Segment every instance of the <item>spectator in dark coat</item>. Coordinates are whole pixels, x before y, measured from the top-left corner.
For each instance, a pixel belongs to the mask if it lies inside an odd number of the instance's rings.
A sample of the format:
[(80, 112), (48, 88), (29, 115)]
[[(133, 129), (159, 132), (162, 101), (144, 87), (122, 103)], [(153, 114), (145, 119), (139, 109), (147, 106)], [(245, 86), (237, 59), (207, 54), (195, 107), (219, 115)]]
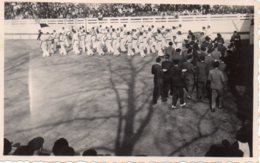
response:
[(197, 96), (199, 97), (197, 97), (199, 101), (204, 99), (206, 96), (207, 95), (206, 90), (206, 85), (208, 77), (207, 78), (208, 74), (207, 64), (205, 63), (205, 59), (204, 55), (201, 55), (200, 58), (200, 62), (198, 62), (197, 67), (197, 81), (198, 89)]
[(180, 105), (181, 107), (186, 105), (186, 103), (184, 101), (184, 90), (183, 92), (184, 86), (184, 81), (182, 73), (182, 69), (179, 66), (179, 60), (173, 60), (173, 66), (171, 67), (171, 71), (172, 91), (173, 95), (172, 96), (172, 109), (176, 109), (176, 105), (179, 98), (180, 100)]
[(163, 92), (162, 101), (166, 102), (168, 97), (169, 92), (171, 87), (171, 76), (170, 69), (172, 65), (172, 63), (169, 59), (169, 55), (167, 54), (165, 55), (165, 59), (162, 63), (163, 77)]
[(159, 58), (156, 58), (156, 64), (153, 65), (151, 71), (151, 72), (154, 76), (154, 82), (153, 99), (153, 104), (156, 104), (158, 99), (162, 94), (163, 77), (163, 73), (162, 68), (160, 62), (161, 64), (161, 58), (157, 57)]

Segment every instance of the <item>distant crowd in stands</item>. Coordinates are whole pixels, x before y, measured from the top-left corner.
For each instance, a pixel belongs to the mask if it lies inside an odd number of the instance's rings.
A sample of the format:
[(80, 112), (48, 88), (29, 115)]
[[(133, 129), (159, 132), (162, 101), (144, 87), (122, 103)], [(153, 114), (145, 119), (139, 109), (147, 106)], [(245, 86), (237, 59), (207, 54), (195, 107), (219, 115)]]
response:
[(29, 141), (27, 145), (21, 145), (18, 143), (13, 144), (13, 143), (8, 140), (9, 139), (4, 138), (4, 155), (22, 155), (26, 156), (35, 155), (49, 156), (47, 155), (62, 156), (73, 156), (77, 155), (88, 156), (98, 156), (98, 154), (96, 150), (94, 149), (89, 149), (85, 151), (82, 153), (78, 153), (70, 146), (69, 145), (68, 141), (64, 138), (60, 138), (54, 142), (54, 144), (51, 152), (47, 151), (44, 148), (43, 150), (44, 138), (40, 137), (36, 137)]
[(75, 3), (61, 3), (39, 2), (5, 2), (4, 15), (5, 13), (5, 19), (31, 19), (36, 18), (45, 19), (53, 19), (58, 18), (62, 19), (67, 18), (80, 18), (93, 17), (97, 18), (110, 17), (140, 16), (164, 16), (169, 15), (178, 17), (180, 15), (195, 15), (218, 14), (246, 14), (253, 13), (254, 11), (253, 7), (245, 6), (236, 6), (214, 5), (193, 5), (171, 4), (122, 4), (118, 3), (108, 4), (103, 3), (99, 4)]

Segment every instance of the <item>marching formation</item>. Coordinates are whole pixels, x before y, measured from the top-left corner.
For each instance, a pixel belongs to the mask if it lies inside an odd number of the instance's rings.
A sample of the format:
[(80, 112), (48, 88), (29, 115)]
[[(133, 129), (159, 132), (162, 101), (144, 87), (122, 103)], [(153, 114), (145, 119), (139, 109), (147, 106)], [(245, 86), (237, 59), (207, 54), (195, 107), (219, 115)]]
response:
[[(39, 30), (38, 40), (41, 40), (42, 56), (47, 57), (57, 53), (61, 55), (66, 55), (72, 50), (74, 54), (78, 55), (82, 54), (91, 55), (103, 55), (108, 54), (118, 56), (123, 53), (127, 53), (128, 56), (140, 55), (142, 57), (152, 54), (158, 54), (158, 56), (163, 56), (164, 54), (163, 50), (168, 46), (169, 42), (173, 42), (172, 43), (173, 48), (182, 48), (185, 40), (188, 41), (193, 38), (184, 36), (183, 31), (181, 23), (179, 26), (172, 26), (171, 28), (167, 28), (163, 26), (159, 28), (154, 27), (153, 25), (149, 26), (145, 26), (143, 25), (138, 28), (132, 29), (127, 28), (126, 25), (118, 28), (113, 28), (113, 26), (103, 28), (101, 24), (99, 27), (92, 27), (91, 29), (87, 29), (83, 26), (78, 28), (74, 28), (73, 26), (69, 29), (65, 29), (64, 27), (59, 31), (53, 30), (52, 34), (48, 32), (44, 34)], [(203, 27), (201, 32), (198, 37), (202, 40), (206, 36), (212, 36), (212, 31), (209, 25), (207, 28)], [(189, 31), (189, 35), (193, 32)]]

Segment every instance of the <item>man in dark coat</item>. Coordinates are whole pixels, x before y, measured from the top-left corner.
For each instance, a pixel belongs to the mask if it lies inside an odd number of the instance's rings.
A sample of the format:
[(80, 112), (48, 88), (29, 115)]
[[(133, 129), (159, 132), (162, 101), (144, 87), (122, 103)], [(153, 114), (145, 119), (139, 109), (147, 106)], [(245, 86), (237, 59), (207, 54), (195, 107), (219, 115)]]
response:
[(171, 75), (172, 93), (173, 93), (172, 98), (172, 109), (176, 109), (176, 105), (179, 98), (180, 100), (180, 105), (181, 107), (186, 105), (186, 103), (184, 101), (184, 90), (183, 92), (184, 86), (184, 80), (182, 76), (182, 71), (179, 65), (180, 60), (173, 60), (173, 65), (170, 70), (171, 71)]
[(170, 68), (172, 64), (172, 63), (169, 59), (169, 55), (167, 54), (165, 55), (165, 59), (162, 63), (163, 77), (163, 88), (162, 101), (165, 102), (167, 101), (168, 95), (171, 85), (171, 79)]
[(208, 73), (207, 64), (205, 62), (205, 57), (206, 56), (202, 55), (200, 57), (200, 62), (198, 62), (197, 67), (197, 81), (198, 89), (197, 96), (198, 100), (203, 100), (206, 96), (207, 95), (206, 92), (206, 85), (208, 77), (207, 78)]
[(171, 42), (169, 42), (169, 46), (165, 48), (164, 53), (166, 54), (164, 55), (169, 55), (169, 60), (172, 61), (173, 55), (175, 55), (176, 52), (174, 48), (173, 47), (173, 43)]
[(154, 82), (153, 99), (153, 104), (156, 104), (158, 99), (161, 95), (162, 93), (163, 77), (163, 73), (162, 68), (160, 64), (161, 62), (161, 58), (157, 57), (159, 58), (156, 58), (156, 62), (152, 67), (151, 72), (154, 76)]

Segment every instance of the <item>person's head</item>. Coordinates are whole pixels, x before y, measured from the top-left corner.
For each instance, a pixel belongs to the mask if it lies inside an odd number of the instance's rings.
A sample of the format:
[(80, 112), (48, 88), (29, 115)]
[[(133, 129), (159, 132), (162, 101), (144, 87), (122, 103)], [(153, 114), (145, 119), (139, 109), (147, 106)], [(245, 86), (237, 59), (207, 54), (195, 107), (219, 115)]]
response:
[(177, 53), (180, 53), (181, 51), (180, 47), (179, 49), (178, 47), (176, 50)]
[(82, 155), (83, 156), (97, 156), (97, 151), (94, 149), (89, 149), (85, 151), (84, 151)]
[(180, 25), (179, 23), (179, 27), (182, 27), (181, 23)]
[(210, 26), (209, 24), (207, 27), (208, 29), (212, 27)]
[(207, 28), (204, 26), (201, 28), (204, 30)]
[(203, 61), (201, 62), (205, 61), (205, 56), (203, 55), (202, 55), (199, 57), (200, 61)]
[(128, 30), (127, 35), (130, 35), (130, 32)]
[(179, 60), (178, 59), (174, 59), (173, 61), (173, 65), (177, 66), (178, 64), (179, 66)]
[(64, 138), (59, 138), (61, 139), (56, 140), (53, 146), (52, 151), (54, 155), (59, 155), (62, 151), (63, 150), (69, 147), (68, 141)]
[(156, 58), (156, 63), (160, 63), (161, 62), (161, 58), (159, 57)]
[(249, 141), (249, 137), (248, 133), (244, 130), (247, 128), (243, 127), (239, 130), (238, 131), (236, 134), (236, 139), (241, 142), (244, 143), (245, 143)]
[(160, 34), (162, 32), (158, 29), (157, 28), (157, 33)]
[(126, 27), (126, 24), (122, 25), (125, 27)]
[(4, 138), (4, 155), (6, 155), (10, 153), (12, 148), (11, 143), (8, 139)]
[(220, 38), (222, 37), (220, 33), (217, 33), (217, 37)]
[(187, 54), (191, 55), (193, 51), (191, 47), (189, 50), (188, 48)]
[(227, 148), (230, 146), (230, 142), (229, 141), (225, 139), (225, 140), (222, 141), (222, 145)]
[(206, 50), (206, 48), (205, 47), (201, 47), (201, 51), (205, 52)]
[(178, 31), (177, 34), (180, 35), (182, 34), (181, 31)]
[(172, 26), (172, 29), (175, 30), (177, 28), (174, 26)]
[(215, 60), (214, 59), (213, 66), (214, 68), (218, 68), (219, 66), (219, 61)]
[(173, 46), (173, 42), (169, 42), (169, 44), (168, 42), (169, 46)]
[(30, 146), (34, 151), (37, 150), (41, 149), (43, 147), (44, 139), (41, 137), (37, 137), (35, 138), (34, 138), (28, 142), (28, 146)]
[(143, 32), (138, 33), (142, 36), (143, 34)]

